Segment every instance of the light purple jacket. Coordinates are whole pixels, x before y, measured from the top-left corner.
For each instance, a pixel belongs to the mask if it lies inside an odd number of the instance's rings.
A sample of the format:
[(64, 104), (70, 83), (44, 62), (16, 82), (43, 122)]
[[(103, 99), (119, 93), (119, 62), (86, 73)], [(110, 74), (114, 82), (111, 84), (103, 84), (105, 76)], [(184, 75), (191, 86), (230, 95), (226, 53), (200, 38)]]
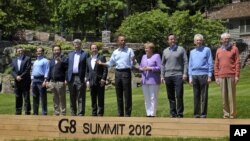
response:
[[(140, 65), (139, 69), (141, 72), (141, 76), (142, 84), (160, 84), (161, 80), (160, 79), (160, 74), (161, 72), (160, 73), (161, 68), (160, 70), (161, 64), (161, 58), (159, 54), (154, 54), (149, 58), (148, 59), (146, 54), (144, 55), (143, 55)], [(143, 71), (143, 68), (147, 66), (150, 67), (152, 67), (153, 70), (151, 71)]]

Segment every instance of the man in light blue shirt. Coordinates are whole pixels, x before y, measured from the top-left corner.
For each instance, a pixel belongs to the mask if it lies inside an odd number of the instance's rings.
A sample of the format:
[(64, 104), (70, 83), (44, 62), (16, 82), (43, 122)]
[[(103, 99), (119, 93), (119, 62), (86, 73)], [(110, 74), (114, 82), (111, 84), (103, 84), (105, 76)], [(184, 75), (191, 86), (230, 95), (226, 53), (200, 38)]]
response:
[[(108, 66), (108, 67), (115, 66), (116, 69), (115, 74), (115, 83), (117, 99), (118, 111), (118, 116), (122, 117), (123, 116), (129, 117), (131, 116), (132, 108), (132, 96), (131, 77), (131, 71), (132, 67), (135, 62), (134, 51), (130, 48), (127, 47), (125, 43), (125, 36), (121, 35), (119, 35), (117, 39), (117, 43), (119, 47), (119, 48), (114, 51), (110, 59), (107, 63), (104, 63), (99, 60), (100, 61), (97, 61), (98, 64)], [(123, 99), (124, 96), (124, 101)], [(125, 110), (124, 108), (125, 105)]]
[(37, 58), (34, 63), (31, 75), (32, 83), (33, 102), (33, 113), (34, 115), (38, 115), (39, 113), (39, 106), (40, 96), (41, 98), (42, 114), (45, 115), (47, 115), (47, 96), (46, 83), (49, 71), (49, 60), (44, 57), (44, 50), (42, 47), (38, 47), (36, 50)]
[(196, 46), (197, 47), (190, 51), (189, 66), (189, 83), (193, 85), (194, 101), (194, 117), (197, 118), (206, 118), (207, 114), (208, 91), (208, 87), (211, 80), (213, 68), (213, 61), (212, 54), (210, 48), (207, 47), (202, 45), (203, 43), (203, 36), (200, 34), (196, 34), (194, 37), (194, 42)]

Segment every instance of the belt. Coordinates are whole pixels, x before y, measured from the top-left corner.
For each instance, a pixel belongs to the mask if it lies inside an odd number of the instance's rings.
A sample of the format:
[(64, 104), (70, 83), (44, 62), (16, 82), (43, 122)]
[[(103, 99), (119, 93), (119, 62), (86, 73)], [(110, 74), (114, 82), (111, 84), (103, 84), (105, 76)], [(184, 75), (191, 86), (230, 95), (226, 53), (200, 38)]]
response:
[(60, 79), (51, 79), (51, 82), (64, 82), (64, 80)]
[(71, 75), (79, 75), (79, 73), (74, 73)]
[(127, 72), (132, 70), (129, 68), (125, 68), (123, 69), (116, 69), (116, 71), (123, 72)]
[(33, 76), (34, 79), (44, 79), (44, 76)]

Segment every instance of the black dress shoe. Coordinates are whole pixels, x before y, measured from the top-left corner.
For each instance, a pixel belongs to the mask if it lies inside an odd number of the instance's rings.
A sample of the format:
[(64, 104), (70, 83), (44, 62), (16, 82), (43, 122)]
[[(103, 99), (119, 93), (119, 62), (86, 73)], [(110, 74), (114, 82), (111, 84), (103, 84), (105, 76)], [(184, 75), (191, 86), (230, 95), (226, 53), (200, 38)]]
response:
[(200, 115), (194, 115), (194, 118), (200, 118)]
[(23, 113), (19, 112), (14, 113), (17, 115), (21, 115)]
[(183, 115), (177, 115), (178, 118), (183, 118)]
[(206, 118), (206, 115), (202, 115), (199, 117), (203, 118)]
[(32, 113), (28, 112), (25, 112), (25, 115), (30, 115)]
[(176, 118), (178, 116), (174, 115), (171, 115), (171, 118)]

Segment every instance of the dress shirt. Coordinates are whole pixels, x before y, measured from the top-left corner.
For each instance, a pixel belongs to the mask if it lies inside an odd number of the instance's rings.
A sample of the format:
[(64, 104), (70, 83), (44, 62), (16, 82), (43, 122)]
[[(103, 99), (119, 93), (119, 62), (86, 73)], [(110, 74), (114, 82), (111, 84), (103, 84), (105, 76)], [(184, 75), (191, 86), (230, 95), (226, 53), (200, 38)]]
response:
[(31, 79), (35, 78), (34, 77), (34, 76), (37, 77), (44, 76), (44, 78), (47, 78), (48, 77), (49, 69), (49, 60), (42, 56), (37, 57), (37, 59), (34, 63), (33, 66)]
[(21, 56), (17, 57), (18, 72), (19, 71), (20, 71), (22, 60), (23, 56)]
[(96, 65), (97, 56), (98, 55), (95, 55), (91, 57), (91, 66), (94, 71), (95, 63)]
[(177, 45), (174, 45), (169, 48), (170, 52), (172, 52), (177, 49)]
[(130, 47), (129, 49), (126, 45), (124, 48), (119, 48), (115, 50), (112, 54), (111, 58), (110, 59), (107, 63), (108, 66), (110, 67), (115, 65), (116, 67), (114, 68), (119, 69), (123, 69), (132, 68), (133, 64), (132, 58), (134, 57), (134, 52)]
[(80, 51), (75, 51), (74, 60), (73, 69), (73, 73), (78, 73), (79, 69), (78, 70), (80, 59)]

